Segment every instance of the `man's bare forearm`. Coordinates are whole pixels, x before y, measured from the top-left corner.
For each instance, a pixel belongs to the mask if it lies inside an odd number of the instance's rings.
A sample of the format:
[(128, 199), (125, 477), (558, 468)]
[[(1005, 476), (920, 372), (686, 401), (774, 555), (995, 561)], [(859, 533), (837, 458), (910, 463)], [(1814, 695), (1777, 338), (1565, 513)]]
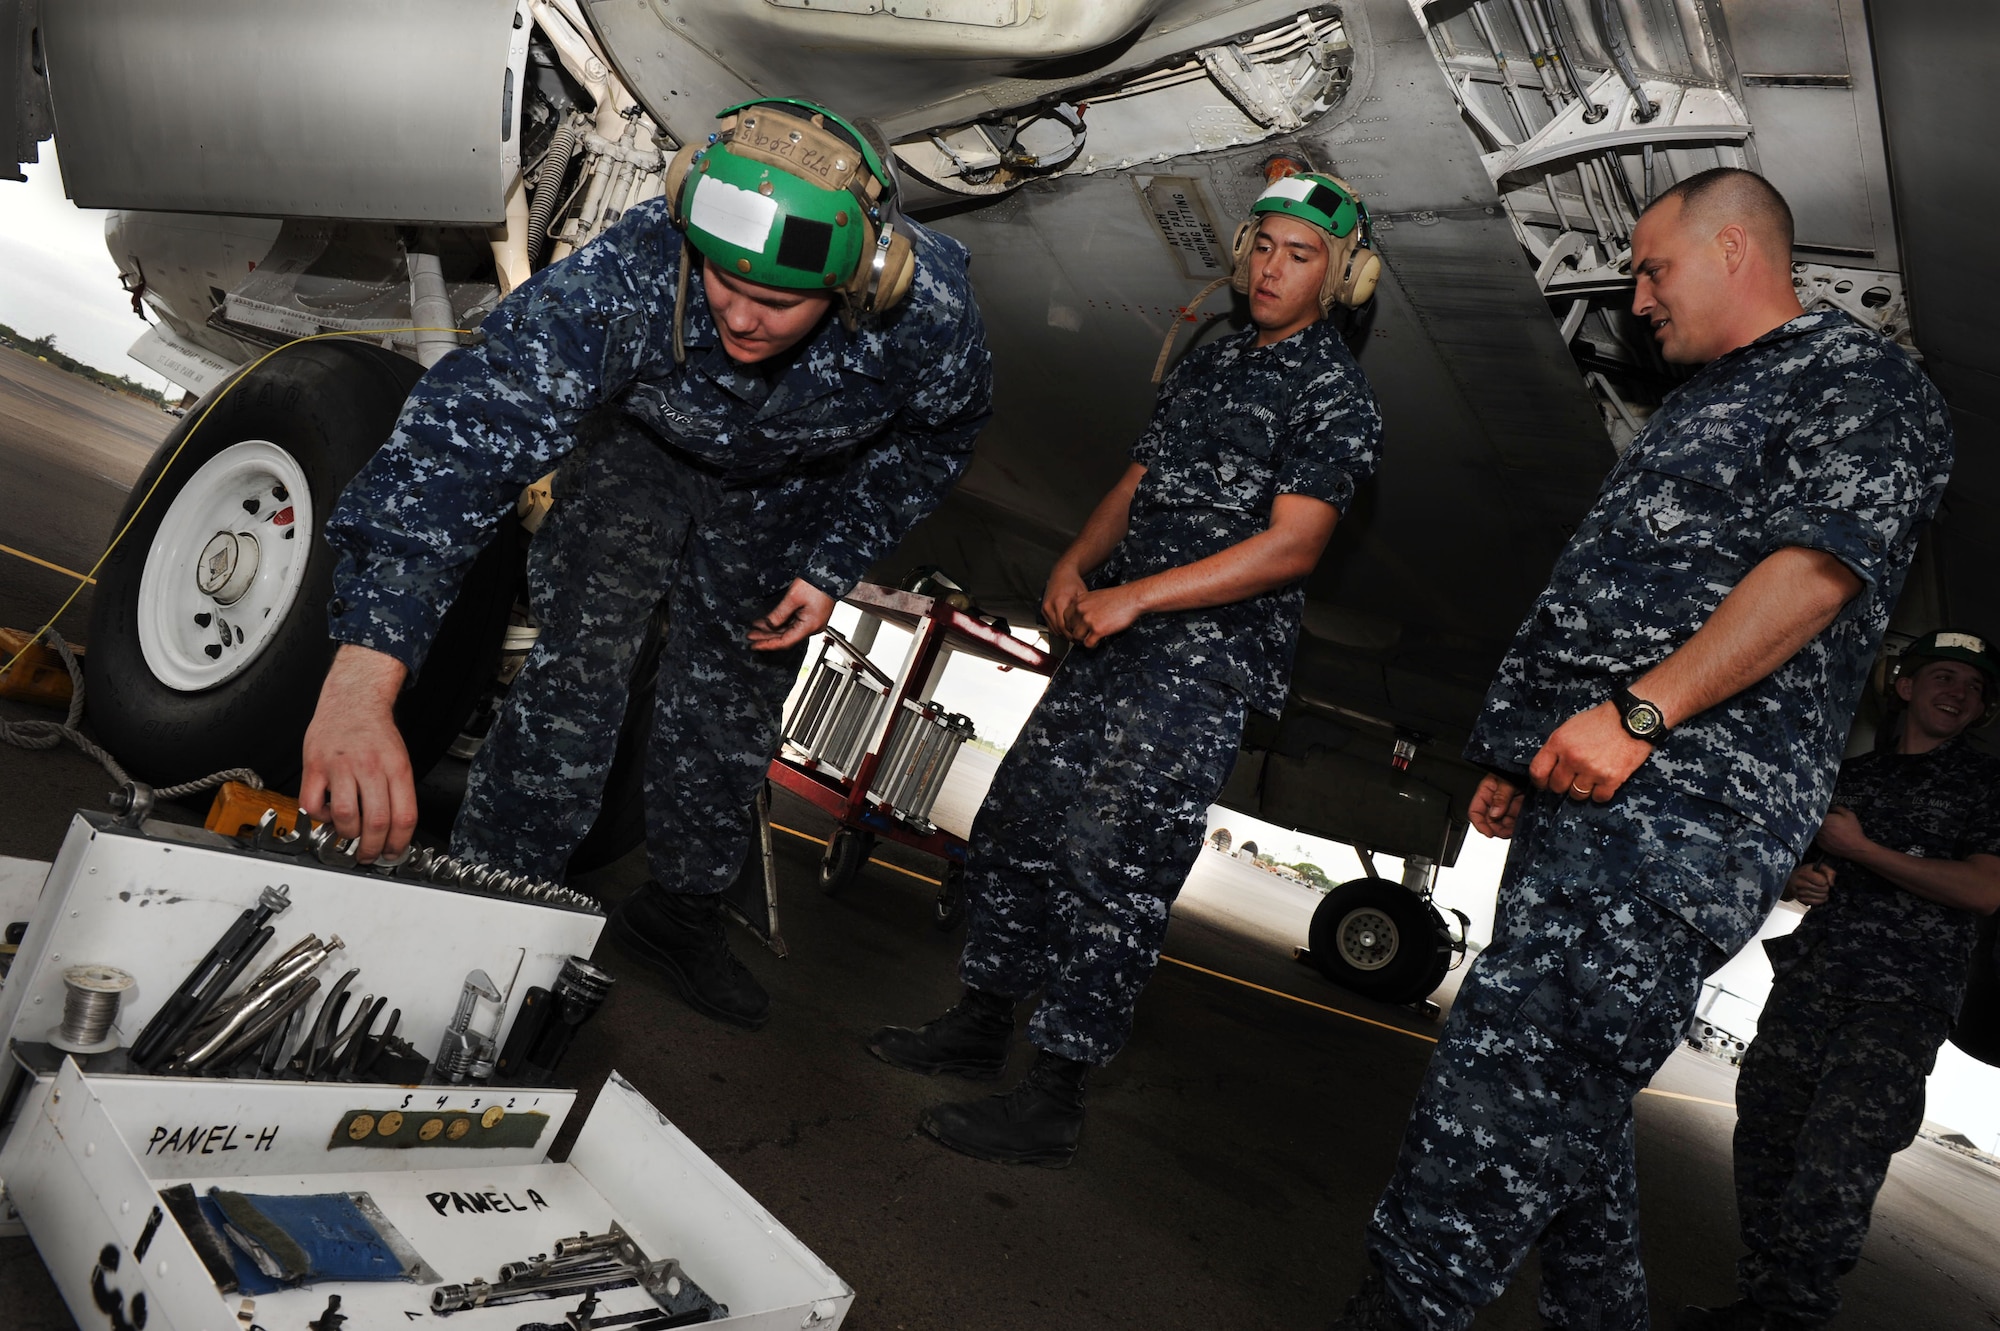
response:
[(1302, 579), (1315, 567), (1338, 521), (1338, 512), (1329, 504), (1299, 496), (1278, 496), (1271, 527), (1213, 555), (1130, 583), (1147, 613), (1200, 609), (1242, 601)]
[(345, 691), (349, 700), (378, 702), (385, 707), (393, 707), (408, 674), (407, 668), (394, 657), (374, 649), (349, 643), (339, 647), (329, 672), (329, 679)]
[(1940, 904), (1985, 915), (2000, 910), (2000, 857), (1977, 855), (1965, 860), (1932, 859), (1902, 853), (1872, 842), (1867, 848), (1847, 858), (1912, 894)]
[(1142, 464), (1132, 463), (1120, 479), (1096, 505), (1079, 534), (1060, 557), (1056, 567), (1082, 577), (1101, 566), (1127, 534), (1132, 500), (1146, 469)]
[(1801, 547), (1785, 547), (1764, 559), (1728, 594), (1706, 622), (1682, 646), (1631, 685), (1634, 693), (1662, 709), (1669, 725), (1677, 725), (1741, 692), (1779, 668), (1833, 621), (1841, 609), (1861, 588), (1860, 579), (1833, 555)]

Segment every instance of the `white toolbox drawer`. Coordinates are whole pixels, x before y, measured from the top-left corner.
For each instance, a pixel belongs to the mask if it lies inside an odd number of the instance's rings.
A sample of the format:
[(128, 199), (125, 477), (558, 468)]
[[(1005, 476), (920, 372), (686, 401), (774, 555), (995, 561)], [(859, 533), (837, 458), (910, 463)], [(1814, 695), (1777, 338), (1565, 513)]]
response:
[[(63, 970), (78, 963), (112, 965), (133, 975), (118, 1024), (127, 1045), (244, 909), (254, 906), (267, 886), (287, 886), (292, 905), (270, 921), (277, 933), (252, 966), (253, 973), (308, 933), (339, 936), (346, 945), (316, 972), (329, 984), (351, 966), (361, 969), (351, 992), (386, 994), (402, 1012), (399, 1033), (427, 1058), (435, 1054), (451, 1020), (468, 971), (483, 968), (505, 995), (499, 1030), (509, 1029), (528, 986), (550, 986), (568, 955), (589, 956), (605, 924), (602, 915), (367, 873), (329, 869), (306, 857), (253, 852), (205, 830), (151, 822), (137, 832), (102, 815), (78, 814), (58, 853), (0, 997), (0, 1040), (42, 1042), (63, 1016)], [(93, 1074), (120, 1066), (118, 1053), (87, 1058), (82, 1065)]]
[[(455, 1331), (513, 1331), (535, 1323), (563, 1325), (580, 1294), (435, 1315), (430, 1284), (330, 1282), (258, 1296), (251, 1319), (241, 1320), (242, 1295), (222, 1295), (157, 1193), (179, 1183), (261, 1194), (364, 1192), (446, 1285), (497, 1279), (500, 1266), (550, 1252), (555, 1240), (622, 1227), (650, 1261), (671, 1259), (731, 1316), (708, 1326), (829, 1329), (844, 1319), (853, 1291), (615, 1073), (600, 1095), (567, 1162), (549, 1162), (547, 1152), (578, 1097), (573, 1090), (470, 1083), (458, 1086), (140, 1075), (121, 1049), (72, 1060), (44, 1043), (63, 1013), (63, 970), (82, 962), (115, 966), (133, 975), (117, 1025), (127, 1045), (231, 924), (270, 885), (285, 884), (292, 904), (271, 921), (278, 931), (249, 973), (310, 932), (346, 943), (317, 973), (325, 979), (359, 967), (351, 992), (385, 994), (403, 1011), (399, 1032), (430, 1058), (443, 1038), (470, 970), (483, 968), (504, 994), (496, 1034), (509, 1031), (529, 986), (550, 986), (568, 956), (591, 954), (605, 920), (586, 911), (322, 866), (309, 858), (246, 849), (205, 831), (152, 823), (137, 831), (102, 815), (79, 814), (53, 864), (0, 997), (0, 1086), (10, 1089), (0, 1136), (0, 1185), (80, 1323), (153, 1331), (295, 1331), (320, 1318), (337, 1293), (346, 1331), (429, 1323)], [(657, 1305), (637, 1287), (601, 1293), (594, 1320), (616, 1319)]]
[[(851, 1305), (854, 1291), (615, 1073), (601, 1092), (566, 1163), (520, 1163), (512, 1152), (343, 1150), (328, 1141), (353, 1109), (383, 1110), (381, 1087), (189, 1080), (173, 1111), (193, 1124), (281, 1124), (280, 1139), (319, 1144), (317, 1161), (301, 1150), (203, 1156), (147, 1149), (160, 1124), (144, 1078), (99, 1084), (68, 1061), (31, 1117), (20, 1121), (5, 1153), (8, 1190), (67, 1302), (84, 1325), (139, 1326), (142, 1297), (146, 1331), (244, 1331), (241, 1296), (222, 1296), (171, 1216), (154, 1221), (159, 1189), (182, 1181), (259, 1193), (365, 1192), (446, 1284), (495, 1279), (500, 1264), (548, 1252), (556, 1239), (621, 1225), (652, 1260), (671, 1258), (731, 1315), (707, 1326), (760, 1329), (837, 1328)], [(297, 1329), (319, 1318), (337, 1293), (350, 1331), (425, 1323), (454, 1331), (513, 1331), (527, 1324), (562, 1324), (579, 1295), (467, 1310), (440, 1317), (429, 1310), (432, 1285), (329, 1282), (257, 1297), (253, 1310), (257, 1326)], [(629, 1288), (602, 1294), (594, 1315), (599, 1323), (655, 1305), (641, 1289)]]

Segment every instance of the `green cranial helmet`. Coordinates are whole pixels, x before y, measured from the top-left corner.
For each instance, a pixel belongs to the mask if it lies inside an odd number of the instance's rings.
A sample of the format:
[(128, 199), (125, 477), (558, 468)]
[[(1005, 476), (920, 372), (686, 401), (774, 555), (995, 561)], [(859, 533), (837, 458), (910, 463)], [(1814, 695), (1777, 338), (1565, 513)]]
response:
[(865, 270), (887, 221), (893, 227), (894, 178), (864, 136), (849, 122), (818, 105), (798, 99), (770, 99), (743, 103), (719, 113), (719, 127), (706, 144), (684, 149), (668, 172), (668, 196), (690, 244), (711, 263), (746, 280), (775, 287), (857, 293), (868, 287)]
[(1300, 173), (1283, 177), (1271, 183), (1251, 206), (1252, 217), (1267, 213), (1281, 213), (1298, 218), (1338, 238), (1349, 237), (1364, 220), (1365, 212), (1360, 200), (1345, 183), (1332, 176), (1318, 173)]

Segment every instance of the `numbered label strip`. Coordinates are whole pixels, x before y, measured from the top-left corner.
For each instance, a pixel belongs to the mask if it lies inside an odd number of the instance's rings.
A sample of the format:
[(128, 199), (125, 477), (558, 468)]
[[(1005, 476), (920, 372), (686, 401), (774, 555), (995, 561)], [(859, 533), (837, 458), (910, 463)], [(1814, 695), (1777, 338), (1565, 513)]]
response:
[(345, 1114), (328, 1144), (328, 1149), (367, 1147), (404, 1149), (427, 1146), (485, 1149), (532, 1148), (538, 1145), (550, 1120), (547, 1114), (533, 1111), (510, 1113), (497, 1102), (483, 1110), (421, 1109), (352, 1110)]

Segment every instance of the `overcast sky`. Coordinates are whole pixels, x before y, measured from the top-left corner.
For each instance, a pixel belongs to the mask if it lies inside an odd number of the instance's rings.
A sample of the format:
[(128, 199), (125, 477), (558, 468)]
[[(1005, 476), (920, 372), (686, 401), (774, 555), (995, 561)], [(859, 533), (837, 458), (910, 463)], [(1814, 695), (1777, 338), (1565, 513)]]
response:
[(93, 366), (163, 391), (174, 391), (165, 379), (130, 358), (125, 352), (146, 328), (134, 313), (104, 241), (104, 212), (76, 208), (64, 194), (53, 143), (39, 144), (41, 162), (26, 167), (27, 183), (0, 180), (0, 277), (0, 320), (30, 338), (53, 334), (61, 350)]

